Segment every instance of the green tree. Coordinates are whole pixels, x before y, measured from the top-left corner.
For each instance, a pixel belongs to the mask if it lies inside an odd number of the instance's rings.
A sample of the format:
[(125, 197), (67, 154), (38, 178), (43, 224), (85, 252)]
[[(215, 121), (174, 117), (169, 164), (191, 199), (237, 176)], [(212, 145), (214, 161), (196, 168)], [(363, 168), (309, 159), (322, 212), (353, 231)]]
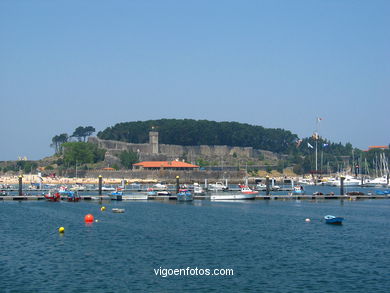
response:
[(16, 169), (21, 170), (23, 170), (23, 173), (34, 173), (38, 165), (36, 162), (28, 161), (18, 161), (16, 164)]
[(85, 142), (87, 137), (93, 135), (91, 134), (95, 132), (95, 128), (91, 126), (84, 127), (80, 126), (76, 128), (71, 136), (72, 137), (76, 137), (79, 142), (83, 141)]
[(137, 153), (132, 151), (123, 151), (119, 154), (119, 158), (123, 167), (128, 168), (126, 169), (131, 169), (133, 164), (139, 162), (139, 158)]
[(58, 154), (62, 153), (62, 144), (66, 143), (68, 140), (69, 139), (68, 134), (64, 133), (63, 133), (59, 135), (55, 135), (52, 139), (52, 143), (53, 144), (49, 145), (55, 149), (55, 153)]
[(63, 157), (64, 163), (69, 163), (67, 164), (75, 165), (76, 163), (80, 164), (91, 163), (95, 163), (104, 160), (105, 150), (99, 148), (94, 144), (82, 142), (68, 142), (63, 144), (64, 151), (63, 152)]

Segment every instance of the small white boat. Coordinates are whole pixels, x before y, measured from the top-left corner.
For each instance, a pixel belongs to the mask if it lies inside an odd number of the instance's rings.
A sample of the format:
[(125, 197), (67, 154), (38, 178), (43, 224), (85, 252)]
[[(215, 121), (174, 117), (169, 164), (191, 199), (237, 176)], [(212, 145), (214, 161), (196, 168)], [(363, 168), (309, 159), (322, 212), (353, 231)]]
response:
[(133, 194), (129, 195), (124, 195), (122, 196), (122, 200), (146, 200), (148, 199), (148, 195), (146, 194)]
[(102, 191), (116, 191), (116, 188), (111, 186), (110, 187), (106, 186), (102, 186)]
[(114, 213), (124, 213), (125, 211), (125, 209), (115, 208), (113, 208), (112, 211)]
[(388, 180), (386, 175), (383, 175), (385, 176), (375, 178), (371, 180), (366, 180), (364, 183), (365, 186), (370, 187), (384, 187), (388, 186)]
[[(343, 184), (345, 186), (357, 186), (361, 185), (361, 180), (355, 178), (349, 175), (346, 175)], [(341, 186), (341, 182), (340, 178), (336, 178), (332, 180), (329, 180), (327, 183), (327, 185), (340, 187)]]
[(299, 178), (298, 180), (298, 184), (301, 185), (313, 185), (315, 184), (313, 179), (311, 178)]
[(74, 184), (76, 185), (72, 185), (72, 188), (71, 186), (70, 190), (75, 191), (82, 191), (86, 190), (86, 187), (80, 184)]
[(251, 200), (255, 199), (256, 195), (257, 194), (248, 194), (242, 193), (236, 194), (238, 193), (231, 194), (227, 193), (225, 194), (215, 194), (210, 196), (210, 198), (212, 201), (225, 200)]
[(208, 189), (212, 191), (224, 191), (228, 190), (228, 187), (221, 182), (217, 182), (214, 184), (209, 184)]
[(198, 183), (194, 183), (193, 188), (194, 188), (194, 192), (192, 193), (199, 195), (203, 194), (205, 193), (203, 188)]
[(266, 185), (263, 183), (258, 183), (255, 188), (255, 190), (261, 190), (259, 191), (264, 190), (266, 189)]
[(107, 195), (103, 195), (101, 196), (93, 196), (92, 195), (91, 200), (111, 200), (111, 197)]
[(288, 194), (291, 196), (296, 195), (304, 195), (304, 190), (302, 186), (294, 186), (292, 192)]
[(169, 187), (165, 184), (161, 183), (156, 183), (158, 184), (154, 184), (152, 188), (154, 189), (152, 190), (161, 191), (169, 189), (167, 188)]

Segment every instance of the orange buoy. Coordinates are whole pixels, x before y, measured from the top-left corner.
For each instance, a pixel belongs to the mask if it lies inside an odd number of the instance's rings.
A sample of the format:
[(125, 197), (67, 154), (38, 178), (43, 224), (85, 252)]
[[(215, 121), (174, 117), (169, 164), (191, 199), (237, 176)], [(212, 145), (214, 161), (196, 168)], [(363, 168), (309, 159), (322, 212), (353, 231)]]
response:
[(94, 216), (91, 214), (87, 214), (84, 219), (86, 223), (92, 223), (94, 220)]

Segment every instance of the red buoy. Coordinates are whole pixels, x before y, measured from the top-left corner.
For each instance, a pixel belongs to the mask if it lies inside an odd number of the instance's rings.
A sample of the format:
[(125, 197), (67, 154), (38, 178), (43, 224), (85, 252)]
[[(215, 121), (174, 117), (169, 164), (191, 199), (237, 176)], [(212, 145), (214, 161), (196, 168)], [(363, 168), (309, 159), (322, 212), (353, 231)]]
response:
[(87, 214), (84, 219), (86, 223), (92, 223), (94, 220), (94, 216), (91, 214)]

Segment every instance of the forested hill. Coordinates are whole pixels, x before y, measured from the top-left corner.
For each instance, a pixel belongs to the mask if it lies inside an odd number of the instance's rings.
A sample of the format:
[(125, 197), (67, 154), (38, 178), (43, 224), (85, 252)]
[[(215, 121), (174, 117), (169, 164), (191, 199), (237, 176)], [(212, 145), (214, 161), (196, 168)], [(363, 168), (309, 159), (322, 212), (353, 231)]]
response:
[(98, 133), (97, 136), (102, 139), (123, 141), (133, 143), (147, 143), (149, 139), (149, 131), (154, 130), (159, 132), (159, 142), (163, 144), (169, 144), (193, 146), (196, 145), (222, 145), (248, 147), (252, 147), (258, 149), (267, 150), (278, 153), (286, 153), (294, 147), (298, 137), (289, 131), (281, 129), (273, 129), (235, 122), (219, 122), (204, 120), (180, 119), (162, 119), (154, 120), (119, 123)]

